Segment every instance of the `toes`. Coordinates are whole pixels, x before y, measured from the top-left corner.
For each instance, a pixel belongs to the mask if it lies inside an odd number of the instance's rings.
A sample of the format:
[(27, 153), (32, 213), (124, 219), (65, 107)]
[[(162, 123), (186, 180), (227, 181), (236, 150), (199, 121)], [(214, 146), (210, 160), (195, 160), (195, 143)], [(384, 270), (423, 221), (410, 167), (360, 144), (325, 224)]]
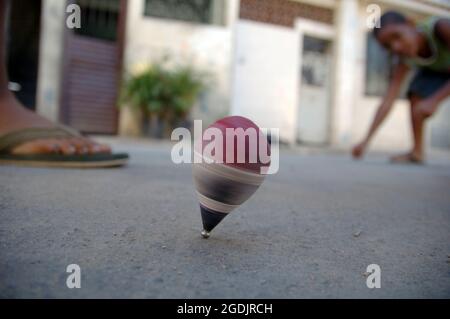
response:
[(84, 139), (85, 143), (87, 143), (88, 151), (90, 154), (105, 153), (111, 153), (111, 149), (108, 145), (100, 144), (88, 139)]
[(95, 143), (90, 143), (88, 147), (89, 149), (89, 153), (92, 154), (102, 153), (102, 151), (100, 145), (99, 145)]
[(91, 154), (102, 153), (111, 153), (111, 150), (109, 146), (101, 144), (93, 143), (91, 143), (89, 147), (89, 150)]
[(109, 146), (97, 143), (86, 138), (83, 138), (79, 139), (73, 140), (73, 143), (78, 146), (77, 147), (81, 154), (85, 154), (87, 153), (91, 154), (104, 153), (110, 153), (111, 151), (110, 147)]
[(393, 163), (417, 163), (422, 162), (422, 157), (417, 155), (414, 153), (406, 153), (408, 154), (404, 154), (400, 155), (391, 157), (390, 161)]
[(111, 153), (111, 149), (110, 146), (109, 146), (105, 144), (96, 144), (96, 146), (99, 151), (99, 153)]
[(84, 154), (111, 153), (111, 148), (107, 145), (97, 143), (85, 138), (72, 138), (70, 139), (56, 139), (36, 140), (24, 143), (14, 148), (11, 152), (12, 154), (21, 155), (44, 154), (63, 154), (65, 155)]
[(87, 154), (89, 151), (89, 144), (82, 138), (71, 138), (73, 139), (69, 139), (68, 141), (75, 149), (76, 154)]
[(59, 153), (61, 149), (60, 145), (53, 140), (36, 140), (34, 141), (26, 142), (14, 148), (11, 153), (15, 155), (23, 155), (44, 154)]
[(60, 143), (61, 153), (65, 155), (71, 155), (75, 154), (77, 150), (70, 142), (66, 140), (61, 140)]

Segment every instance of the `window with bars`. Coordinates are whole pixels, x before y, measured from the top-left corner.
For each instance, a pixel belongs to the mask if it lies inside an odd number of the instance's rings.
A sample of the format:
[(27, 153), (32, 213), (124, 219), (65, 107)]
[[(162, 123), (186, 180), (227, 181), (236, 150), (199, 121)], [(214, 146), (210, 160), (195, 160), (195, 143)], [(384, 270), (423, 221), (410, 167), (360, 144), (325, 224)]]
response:
[(145, 5), (144, 14), (145, 16), (184, 21), (203, 24), (223, 24), (223, 11), (225, 0), (145, 0)]
[(117, 28), (120, 5), (120, 0), (77, 0), (76, 3), (81, 7), (81, 28), (77, 29), (74, 29), (76, 34), (111, 41), (115, 41), (117, 37)]
[(367, 36), (366, 67), (365, 92), (366, 96), (375, 96), (379, 97), (384, 96), (387, 91), (389, 85), (392, 67), (398, 62), (395, 56), (391, 54), (379, 44), (372, 32), (369, 32)]
[[(396, 55), (391, 54), (378, 43), (378, 42), (371, 31), (367, 36), (366, 68), (365, 85), (365, 95), (368, 96), (381, 97), (385, 95), (388, 89), (394, 66), (399, 63), (399, 59)], [(410, 74), (403, 83), (398, 97), (404, 99), (407, 97), (407, 89), (412, 74)]]

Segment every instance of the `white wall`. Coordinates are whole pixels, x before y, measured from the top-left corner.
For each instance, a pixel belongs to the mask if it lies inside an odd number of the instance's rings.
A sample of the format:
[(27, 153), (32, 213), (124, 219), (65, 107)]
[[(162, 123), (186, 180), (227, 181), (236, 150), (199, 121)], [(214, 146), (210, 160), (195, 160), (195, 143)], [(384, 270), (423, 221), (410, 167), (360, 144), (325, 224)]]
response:
[[(235, 45), (232, 94), (232, 113), (249, 117), (262, 127), (280, 127), (280, 138), (286, 142), (292, 143), (296, 141), (298, 101), (299, 97), (301, 53), (301, 41), (303, 34), (313, 35), (318, 37), (331, 39), (335, 47), (334, 74), (332, 86), (331, 125), (331, 141), (334, 146), (348, 148), (361, 139), (367, 131), (380, 100), (376, 98), (369, 98), (364, 95), (365, 43), (365, 19), (354, 19), (361, 8), (356, 7), (352, 14), (346, 9), (340, 12), (346, 19), (353, 19), (352, 22), (340, 28), (328, 28), (315, 26), (315, 22), (310, 22), (304, 19), (297, 19), (295, 29), (243, 20), (238, 21), (235, 30)], [(410, 140), (409, 125), (409, 110), (406, 101), (397, 101), (389, 117), (374, 139), (372, 145), (376, 149), (387, 149), (407, 147)], [(348, 38), (348, 30), (353, 28), (352, 36)], [(335, 32), (342, 32), (341, 39)], [(345, 41), (338, 43), (343, 37)], [(350, 6), (354, 0), (349, 0)]]
[(144, 16), (144, 0), (129, 0), (127, 18), (125, 52), (125, 68), (127, 72), (135, 72), (166, 54), (170, 54), (174, 61), (192, 63), (200, 69), (211, 73), (214, 79), (213, 88), (202, 102), (193, 109), (192, 119), (202, 119), (208, 124), (219, 118), (228, 114), (230, 110), (230, 80), (232, 35), (231, 28), (237, 13), (237, 0), (227, 1), (226, 9), (225, 26), (207, 25), (196, 24), (173, 20), (161, 19)]
[[(331, 39), (335, 47), (334, 74), (332, 86), (331, 125), (331, 141), (334, 146), (348, 148), (361, 139), (367, 131), (380, 100), (379, 98), (366, 97), (364, 93), (365, 71), (365, 6), (358, 7), (355, 0), (345, 0), (340, 3), (346, 3), (338, 14), (337, 21), (342, 24), (338, 27), (322, 28), (308, 26), (315, 24), (304, 19), (297, 19), (295, 29), (243, 20), (238, 21), (235, 30), (235, 45), (232, 94), (232, 113), (247, 116), (263, 127), (280, 127), (280, 138), (286, 142), (292, 143), (296, 140), (299, 82), (301, 40), (303, 33)], [(408, 146), (410, 141), (409, 110), (406, 101), (399, 100), (394, 106), (390, 115), (375, 137), (372, 144), (373, 149), (394, 149)]]
[(42, 3), (42, 15), (41, 20), (40, 41), (37, 96), (37, 112), (49, 119), (58, 122), (60, 109), (60, 91), (62, 79), (62, 75), (61, 71), (63, 58), (65, 19), (66, 1), (56, 0), (44, 0)]
[(296, 137), (296, 125), (299, 66), (299, 35), (294, 29), (241, 20), (236, 24), (235, 35), (235, 60), (233, 74), (232, 107), (232, 114), (236, 114), (246, 116), (255, 121), (259, 126), (267, 128), (280, 128), (280, 139), (286, 142), (294, 142)]
[(335, 21), (336, 35), (334, 43), (335, 50), (334, 97), (331, 123), (332, 140), (332, 144), (341, 147), (347, 147), (351, 146), (352, 130), (355, 120), (354, 115), (354, 110), (357, 94), (358, 82), (356, 76), (361, 63), (358, 59), (358, 41), (357, 43), (359, 19), (358, 10), (358, 0), (340, 0), (335, 12)]

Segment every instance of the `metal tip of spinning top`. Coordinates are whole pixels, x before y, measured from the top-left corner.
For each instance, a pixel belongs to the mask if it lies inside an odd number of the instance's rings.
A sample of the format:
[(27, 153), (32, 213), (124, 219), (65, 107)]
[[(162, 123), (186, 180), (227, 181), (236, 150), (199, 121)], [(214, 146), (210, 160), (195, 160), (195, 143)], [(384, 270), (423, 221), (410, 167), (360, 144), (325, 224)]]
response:
[(201, 234), (203, 238), (207, 239), (208, 238), (210, 237), (210, 233), (205, 230), (202, 230)]
[(227, 216), (227, 214), (214, 211), (205, 207), (201, 205), (200, 206), (202, 219), (203, 227), (201, 234), (204, 238), (209, 238), (210, 236), (210, 232), (220, 223), (223, 218)]

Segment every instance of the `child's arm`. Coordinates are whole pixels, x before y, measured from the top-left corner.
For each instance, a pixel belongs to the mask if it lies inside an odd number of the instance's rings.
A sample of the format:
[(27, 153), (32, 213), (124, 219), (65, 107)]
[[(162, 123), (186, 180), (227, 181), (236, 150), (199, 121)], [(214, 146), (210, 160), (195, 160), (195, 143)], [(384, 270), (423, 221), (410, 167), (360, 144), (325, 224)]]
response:
[(363, 141), (354, 147), (352, 153), (355, 158), (361, 157), (374, 134), (379, 127), (382, 123), (391, 109), (393, 104), (399, 93), (403, 82), (410, 68), (404, 63), (399, 63), (394, 69), (392, 78), (387, 91), (380, 106), (379, 106), (371, 125), (367, 134)]

